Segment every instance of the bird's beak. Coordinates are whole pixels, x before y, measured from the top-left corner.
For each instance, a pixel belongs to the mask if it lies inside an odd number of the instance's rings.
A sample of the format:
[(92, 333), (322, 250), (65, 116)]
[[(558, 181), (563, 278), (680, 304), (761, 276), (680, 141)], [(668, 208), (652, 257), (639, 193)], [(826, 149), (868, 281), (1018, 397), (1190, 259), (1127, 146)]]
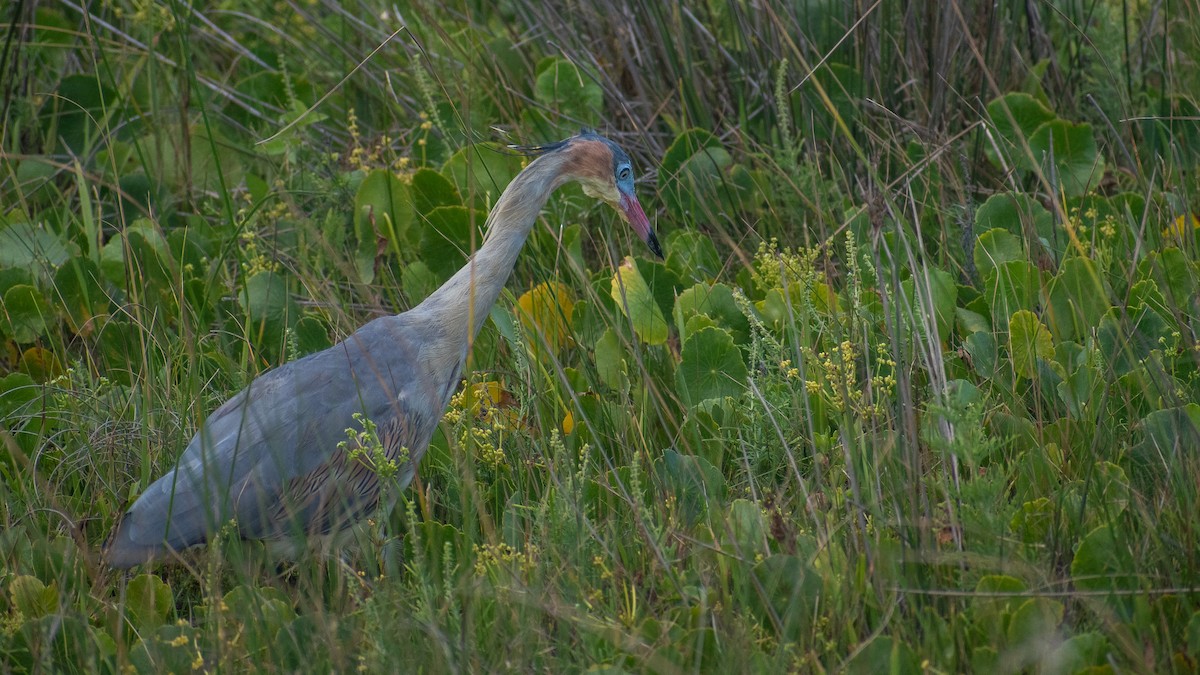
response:
[(622, 191), (620, 195), (619, 206), (620, 210), (629, 224), (655, 255), (660, 259), (664, 258), (661, 246), (649, 221), (642, 208), (634, 195), (628, 194)]

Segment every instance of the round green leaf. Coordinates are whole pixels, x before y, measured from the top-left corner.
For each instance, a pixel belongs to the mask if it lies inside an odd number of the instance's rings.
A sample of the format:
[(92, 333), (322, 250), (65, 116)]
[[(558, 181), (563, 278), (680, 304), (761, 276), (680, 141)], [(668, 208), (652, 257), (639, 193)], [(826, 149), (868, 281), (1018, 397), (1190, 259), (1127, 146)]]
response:
[(50, 308), (38, 289), (29, 285), (21, 284), (9, 288), (3, 295), (5, 329), (15, 342), (22, 343), (32, 342), (46, 333), (51, 312)]
[(125, 603), (126, 610), (133, 622), (140, 630), (153, 629), (165, 623), (169, 613), (174, 607), (173, 595), (169, 585), (156, 575), (148, 574), (141, 574), (130, 581), (127, 587)]
[(36, 577), (24, 575), (14, 577), (9, 586), (9, 593), (13, 605), (27, 618), (38, 618), (54, 613), (58, 610), (59, 594), (56, 584), (46, 585)]
[(763, 560), (752, 568), (752, 574), (756, 582), (748, 589), (750, 606), (763, 624), (774, 630), (781, 636), (802, 635), (820, 613), (819, 608), (823, 602), (823, 584), (815, 570), (795, 556), (787, 555), (773, 555)]
[(685, 340), (681, 355), (681, 361), (676, 370), (676, 377), (680, 393), (685, 403), (694, 406), (707, 399), (739, 396), (745, 389), (748, 372), (740, 349), (735, 345), (729, 332), (720, 328), (708, 327), (697, 331)]
[(98, 266), (88, 258), (76, 257), (56, 271), (54, 278), (54, 290), (57, 294), (57, 299), (63, 308), (71, 328), (76, 333), (80, 332), (91, 320), (95, 315), (102, 313), (107, 309), (108, 300), (106, 295), (103, 277)]
[(1029, 167), (1022, 146), (1022, 139), (1027, 142), (1039, 126), (1056, 118), (1055, 114), (1039, 101), (1027, 93), (1011, 92), (995, 99), (986, 106), (993, 133), (992, 142), (985, 142), (984, 146), (985, 152), (991, 161), (1000, 166), (999, 158), (996, 153), (997, 146), (1006, 154), (1010, 165)]
[(453, 183), (439, 172), (429, 168), (422, 168), (413, 174), (411, 183), (414, 209), (418, 214), (428, 214), (434, 209), (441, 206), (458, 206), (462, 204), (462, 199)]
[(502, 192), (522, 168), (522, 159), (514, 155), (493, 143), (481, 143), (461, 149), (447, 160), (442, 170), (443, 174), (448, 176), (464, 199), (472, 200), (467, 204), (482, 209), (488, 209), (499, 197)]
[(675, 217), (681, 220), (712, 220), (720, 212), (733, 213), (746, 204), (756, 189), (753, 177), (742, 167), (734, 165), (732, 157), (716, 136), (706, 130), (692, 129), (678, 136), (667, 151), (659, 171), (660, 198)]
[(902, 289), (912, 313), (916, 328), (923, 336), (926, 332), (929, 320), (933, 319), (937, 329), (937, 336), (942, 342), (948, 339), (954, 326), (958, 288), (951, 273), (935, 268), (927, 268), (928, 273), (919, 279), (921, 283), (920, 292), (916, 293), (918, 277), (912, 277), (902, 282)]
[(329, 338), (329, 328), (324, 322), (315, 316), (308, 315), (300, 318), (292, 330), (296, 350), (299, 356), (303, 356), (323, 350), (333, 345)]
[(721, 273), (722, 262), (715, 246), (709, 237), (698, 231), (681, 229), (673, 232), (666, 238), (665, 247), (667, 253), (666, 266), (682, 279), (713, 280)]
[(57, 267), (69, 259), (79, 254), (78, 246), (63, 239), (43, 226), (23, 222), (19, 222), (0, 229), (0, 267), (20, 268), (35, 273), (46, 267)]
[(18, 372), (9, 374), (0, 379), (0, 425), (4, 422), (9, 416), (22, 411), (25, 405), (36, 399), (41, 392), (41, 387), (27, 374)]
[(548, 109), (568, 118), (576, 125), (594, 126), (600, 120), (603, 103), (603, 91), (593, 78), (587, 76), (576, 65), (564, 58), (552, 57), (539, 64), (534, 90), (534, 98)]
[(462, 206), (442, 206), (431, 210), (424, 218), (421, 229), (420, 258), (433, 272), (443, 279), (449, 278), (452, 274), (465, 264), (468, 256), (481, 245), (483, 236), (478, 229), (483, 224), (484, 218)]
[(729, 329), (737, 344), (745, 344), (749, 342), (750, 332), (749, 321), (736, 304), (731, 288), (723, 283), (711, 284), (700, 283), (685, 291), (676, 298), (673, 312), (676, 325), (688, 325), (692, 317), (699, 315), (708, 316), (716, 325)]
[(1123, 557), (1120, 553), (1122, 549), (1110, 525), (1106, 524), (1096, 528), (1085, 537), (1076, 550), (1071, 566), (1071, 572), (1075, 586), (1080, 589), (1096, 591), (1116, 589), (1133, 589), (1137, 587), (1137, 575), (1128, 572)]
[(1062, 621), (1065, 607), (1060, 602), (1047, 598), (1029, 598), (1022, 603), (1013, 614), (1010, 620), (1008, 630), (1008, 644), (1015, 648), (1023, 647), (1030, 649), (1042, 648), (1043, 644), (1053, 636), (1055, 630)]
[(239, 300), (243, 309), (252, 323), (257, 324), (262, 322), (283, 323), (290, 316), (294, 316), (294, 304), (288, 292), (286, 283), (282, 276), (273, 272), (266, 271), (255, 274), (249, 278), (239, 296)]
[(1085, 123), (1075, 124), (1059, 119), (1055, 119), (1042, 124), (1029, 139), (1029, 146), (1046, 177), (1054, 182), (1054, 187), (1060, 187), (1067, 196), (1076, 196), (1088, 192), (1091, 186), (1098, 184), (1104, 172), (1104, 162), (1098, 151), (1091, 125)]
[(979, 235), (974, 246), (973, 258), (978, 274), (985, 279), (997, 266), (1006, 262), (1017, 260), (1026, 260), (1026, 255), (1019, 239), (1011, 233), (1004, 229), (995, 228), (986, 231)]
[(1003, 229), (1023, 240), (1029, 241), (1035, 238), (1045, 250), (1052, 253), (1058, 258), (1066, 247), (1066, 234), (1056, 236), (1054, 218), (1050, 212), (1030, 195), (1022, 193), (1000, 193), (991, 196), (975, 213), (975, 232), (985, 232), (992, 229)]
[(655, 471), (661, 485), (672, 491), (687, 523), (693, 524), (706, 514), (710, 503), (716, 505), (723, 505), (727, 489), (726, 481), (720, 471), (704, 458), (696, 455), (684, 455), (672, 449), (666, 449), (655, 463)]
[(1055, 335), (1062, 340), (1072, 340), (1088, 334), (1100, 321), (1111, 305), (1108, 285), (1093, 261), (1087, 258), (1073, 257), (1063, 262), (1058, 274), (1051, 281), (1048, 288), (1047, 320)]

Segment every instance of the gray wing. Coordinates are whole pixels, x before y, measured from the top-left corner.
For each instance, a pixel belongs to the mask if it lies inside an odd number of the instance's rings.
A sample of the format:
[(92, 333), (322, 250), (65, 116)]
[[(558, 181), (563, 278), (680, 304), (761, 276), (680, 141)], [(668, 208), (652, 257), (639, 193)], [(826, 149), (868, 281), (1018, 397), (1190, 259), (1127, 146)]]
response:
[(421, 359), (421, 346), (438, 339), (421, 333), (420, 325), (401, 315), (374, 320), (336, 346), (264, 374), (217, 410), (206, 421), (180, 457), (176, 468), (152, 484), (130, 509), (108, 543), (104, 556), (115, 566), (138, 564), (165, 553), (165, 547), (178, 550), (210, 540), (210, 535), (234, 517), (242, 538), (266, 539), (336, 530), (372, 510), (378, 501), (380, 487), (376, 473), (337, 445), (347, 440), (346, 429), (362, 430), (353, 417), (358, 412), (373, 420), (387, 453), (397, 460), (402, 447), (407, 449), (409, 461), (396, 479), (401, 489), (412, 477), (459, 374), (433, 372)]

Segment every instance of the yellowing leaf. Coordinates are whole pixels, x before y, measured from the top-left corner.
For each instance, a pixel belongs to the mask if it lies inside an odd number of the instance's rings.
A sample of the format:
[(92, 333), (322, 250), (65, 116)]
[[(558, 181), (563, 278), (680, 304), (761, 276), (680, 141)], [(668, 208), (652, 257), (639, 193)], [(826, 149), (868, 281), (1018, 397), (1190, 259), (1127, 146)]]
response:
[(644, 278), (640, 274), (631, 257), (626, 257), (618, 269), (612, 280), (611, 295), (619, 308), (631, 321), (634, 331), (643, 342), (652, 345), (664, 344), (667, 338), (667, 324), (665, 318)]
[(1179, 215), (1172, 224), (1163, 230), (1163, 238), (1177, 242), (1187, 242), (1189, 230), (1193, 230), (1200, 229), (1200, 219), (1193, 215)]
[(538, 285), (518, 298), (519, 311), (518, 316), (536, 354), (541, 349), (543, 336), (551, 351), (556, 353), (569, 342), (571, 334), (569, 329), (574, 303), (570, 289), (559, 282), (546, 282)]

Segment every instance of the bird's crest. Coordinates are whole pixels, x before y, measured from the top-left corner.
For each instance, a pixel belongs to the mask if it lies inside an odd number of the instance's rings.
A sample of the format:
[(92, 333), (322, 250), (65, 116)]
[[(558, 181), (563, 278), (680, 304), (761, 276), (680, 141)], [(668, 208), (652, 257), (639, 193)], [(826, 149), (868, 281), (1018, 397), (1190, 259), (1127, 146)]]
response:
[(510, 144), (506, 147), (511, 151), (520, 155), (534, 157), (550, 153), (561, 149), (577, 138), (592, 136), (598, 136), (596, 130), (586, 127), (582, 127), (578, 135), (556, 142), (539, 145), (524, 145)]

